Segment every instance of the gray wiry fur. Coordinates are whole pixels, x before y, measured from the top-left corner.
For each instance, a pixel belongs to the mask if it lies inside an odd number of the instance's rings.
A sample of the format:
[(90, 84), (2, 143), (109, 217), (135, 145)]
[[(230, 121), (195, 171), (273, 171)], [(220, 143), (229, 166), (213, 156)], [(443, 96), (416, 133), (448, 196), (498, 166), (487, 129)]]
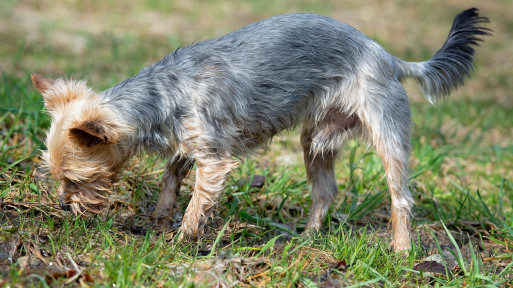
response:
[[(105, 99), (105, 104), (120, 112), (127, 122), (138, 128), (136, 139), (142, 146), (165, 153), (176, 149), (176, 143), (182, 141), (184, 130), (181, 120), (196, 116), (204, 126), (206, 134), (202, 136), (213, 152), (229, 155), (241, 155), (283, 130), (291, 128), (300, 123), (309, 115), (313, 115), (317, 123), (328, 109), (335, 107), (351, 114), (359, 111), (366, 98), (371, 98), (377, 107), (388, 104), (380, 104), (403, 93), (397, 81), (413, 76), (423, 87), (428, 97), (439, 98), (463, 83), (464, 77), (470, 73), (474, 51), (472, 47), (478, 40), (477, 35), (486, 35), (486, 29), (475, 26), (487, 19), (477, 16), (475, 7), (460, 14), (456, 18), (447, 41), (441, 50), (429, 61), (417, 63), (409, 63), (389, 55), (381, 46), (351, 26), (326, 17), (304, 13), (280, 15), (253, 24), (219, 38), (202, 42), (177, 50), (154, 65), (145, 68), (137, 75), (103, 92), (101, 96)], [(373, 86), (378, 86), (376, 91), (368, 91)]]
[(409, 63), (390, 55), (378, 44), (351, 26), (326, 17), (306, 13), (280, 15), (250, 25), (224, 36), (185, 47), (174, 52), (155, 64), (145, 68), (137, 75), (99, 94), (99, 105), (115, 114), (131, 132), (121, 136), (118, 151), (152, 150), (172, 158), (165, 176), (174, 188), (163, 189), (166, 200), (159, 201), (159, 211), (170, 211), (169, 204), (176, 198), (173, 194), (185, 174), (175, 165), (191, 166), (190, 161), (199, 163), (195, 190), (182, 224), (182, 233), (192, 235), (198, 233), (205, 221), (205, 217), (217, 200), (226, 176), (236, 165), (235, 160), (268, 143), (273, 136), (284, 130), (303, 124), (301, 139), (309, 182), (312, 183), (312, 205), (307, 229), (318, 229), (337, 191), (333, 165), (341, 145), (351, 137), (360, 136), (375, 147), (384, 164), (392, 200), (393, 245), (396, 251), (410, 248), (409, 214), (413, 201), (408, 186), (408, 178), (411, 124), (409, 102), (401, 83), (404, 78), (412, 77), (418, 81), (432, 102), (461, 85), (472, 69), (473, 47), (488, 30), (477, 25), (488, 21), (476, 13), (477, 9), (468, 9), (456, 17), (448, 39), (440, 51), (429, 61), (417, 63)]

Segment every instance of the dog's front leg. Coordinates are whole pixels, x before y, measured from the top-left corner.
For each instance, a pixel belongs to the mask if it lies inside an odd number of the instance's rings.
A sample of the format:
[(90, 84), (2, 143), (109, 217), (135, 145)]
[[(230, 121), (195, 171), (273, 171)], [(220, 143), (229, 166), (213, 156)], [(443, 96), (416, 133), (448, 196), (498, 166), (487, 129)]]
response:
[(187, 208), (182, 221), (180, 238), (187, 237), (197, 239), (203, 231), (202, 229), (219, 198), (223, 190), (225, 181), (227, 176), (233, 169), (237, 167), (238, 162), (228, 157), (218, 157), (214, 155), (209, 155), (205, 157), (196, 157), (197, 168), (195, 186), (192, 197)]
[(169, 161), (166, 166), (162, 179), (162, 186), (158, 202), (154, 214), (156, 218), (167, 217), (172, 217), (174, 212), (178, 209), (178, 200), (179, 192), (182, 180), (187, 174), (191, 168), (194, 162), (193, 160), (186, 158), (177, 158)]

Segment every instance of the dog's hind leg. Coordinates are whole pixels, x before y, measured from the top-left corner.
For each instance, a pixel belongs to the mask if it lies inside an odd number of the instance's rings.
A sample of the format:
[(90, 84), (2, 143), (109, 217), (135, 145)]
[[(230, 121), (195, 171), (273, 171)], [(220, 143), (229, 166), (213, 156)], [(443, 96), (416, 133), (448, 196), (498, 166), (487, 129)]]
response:
[(338, 189), (334, 173), (334, 165), (337, 153), (337, 151), (331, 151), (324, 153), (321, 155), (315, 155), (311, 150), (311, 130), (304, 127), (301, 136), (301, 142), (303, 147), (304, 159), (308, 182), (312, 185), (311, 198), (312, 202), (310, 209), (308, 222), (305, 230), (318, 230), (322, 227), (322, 222), (327, 212), (332, 201), (338, 193)]
[(312, 186), (312, 190), (311, 194), (312, 202), (308, 222), (305, 230), (319, 230), (330, 206), (337, 194), (338, 190), (334, 172), (334, 167), (338, 151), (342, 143), (352, 136), (359, 125), (359, 121), (355, 115), (348, 115), (335, 109), (328, 112), (324, 119), (315, 125), (313, 125), (306, 120), (301, 135), (301, 143), (303, 148), (304, 158), (308, 181)]
[[(391, 209), (393, 236), (391, 244), (393, 250), (397, 252), (406, 250), (411, 248), (410, 229), (410, 210), (414, 202), (408, 187), (408, 174), (410, 166), (409, 160), (410, 148), (410, 132), (411, 120), (409, 102), (407, 96), (399, 82), (392, 80), (380, 89), (374, 86), (374, 93), (366, 96), (365, 103), (359, 112), (363, 127), (362, 131), (375, 148), (383, 163), (391, 197), (392, 204)], [(379, 90), (383, 94), (375, 94)]]
[(193, 165), (194, 161), (186, 158), (177, 158), (169, 161), (166, 165), (162, 179), (162, 186), (158, 202), (154, 212), (155, 217), (159, 218), (162, 217), (172, 217), (174, 212), (178, 209), (178, 199), (181, 183)]

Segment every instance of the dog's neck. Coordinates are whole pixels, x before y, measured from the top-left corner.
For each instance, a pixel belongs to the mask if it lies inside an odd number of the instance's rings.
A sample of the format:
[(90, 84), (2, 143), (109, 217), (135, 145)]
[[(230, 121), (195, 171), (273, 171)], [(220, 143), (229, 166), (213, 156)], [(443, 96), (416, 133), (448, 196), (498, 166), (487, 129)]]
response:
[(162, 155), (172, 154), (176, 151), (182, 128), (180, 120), (187, 116), (189, 112), (184, 99), (177, 86), (179, 80), (173, 76), (168, 76), (167, 82), (163, 79), (161, 73), (155, 71), (154, 65), (145, 68), (138, 74), (102, 92), (100, 96), (106, 106), (122, 119), (133, 132), (123, 138), (127, 145), (131, 145), (137, 150), (143, 149), (150, 152), (155, 152)]

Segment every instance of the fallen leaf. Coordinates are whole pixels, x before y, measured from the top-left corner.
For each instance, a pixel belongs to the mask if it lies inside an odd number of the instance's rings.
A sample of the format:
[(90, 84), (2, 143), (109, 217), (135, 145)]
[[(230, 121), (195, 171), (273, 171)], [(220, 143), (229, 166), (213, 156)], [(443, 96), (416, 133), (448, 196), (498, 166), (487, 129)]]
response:
[(341, 260), (337, 262), (330, 268), (340, 271), (343, 271), (347, 269), (348, 266), (345, 260)]

